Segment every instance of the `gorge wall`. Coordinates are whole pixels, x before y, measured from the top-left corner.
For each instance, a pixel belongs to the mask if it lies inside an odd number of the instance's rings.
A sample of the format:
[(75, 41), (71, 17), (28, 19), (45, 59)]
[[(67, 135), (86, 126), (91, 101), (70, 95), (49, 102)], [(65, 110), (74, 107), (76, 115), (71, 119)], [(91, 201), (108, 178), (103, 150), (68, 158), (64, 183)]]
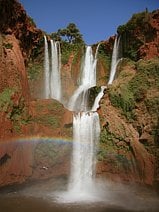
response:
[[(117, 75), (113, 85), (109, 86), (103, 99), (101, 102), (101, 107), (99, 111), (101, 115), (102, 132), (101, 133), (101, 149), (99, 152), (99, 157), (102, 161), (98, 171), (104, 173), (112, 178), (116, 176), (118, 178), (121, 174), (123, 178), (136, 178), (137, 181), (142, 181), (151, 184), (158, 184), (158, 178), (159, 174), (158, 165), (159, 129), (158, 123), (159, 105), (159, 56), (158, 42), (159, 18), (159, 10), (149, 13), (146, 11), (138, 14), (134, 14), (127, 24), (118, 27), (118, 31), (121, 41), (121, 47), (120, 52), (123, 57), (125, 57), (119, 64), (117, 71)], [(106, 42), (106, 47), (108, 46), (108, 42)], [(105, 161), (105, 165), (103, 165), (103, 161)]]
[[(69, 165), (66, 159), (70, 157), (66, 154), (49, 158), (47, 154), (43, 153), (42, 147), (46, 153), (49, 148), (56, 149), (55, 145), (44, 145), (42, 141), (39, 145), (35, 144), (27, 143), (27, 151), (22, 147), (15, 143), (9, 147), (9, 140), (21, 139), (31, 137), (47, 137), (72, 139), (72, 114), (60, 103), (54, 100), (46, 100), (42, 99), (43, 83), (43, 71), (44, 43), (43, 38), (44, 32), (37, 28), (32, 19), (28, 17), (25, 11), (19, 2), (15, 0), (0, 0), (0, 12), (1, 16), (0, 25), (0, 74), (1, 78), (0, 89), (0, 139), (2, 147), (0, 150), (0, 170), (2, 174), (0, 180), (0, 185), (10, 184), (14, 182), (21, 182), (27, 179), (46, 178), (51, 176), (66, 175), (69, 169)], [(159, 184), (159, 114), (159, 30), (159, 10), (149, 13), (146, 11), (139, 14), (135, 14), (128, 23), (118, 28), (118, 34), (121, 35), (121, 46), (120, 53), (124, 59), (119, 63), (115, 80), (112, 85), (108, 86), (100, 103), (99, 113), (101, 125), (101, 134), (98, 155), (97, 176), (103, 176), (113, 180), (132, 181), (154, 185)], [(69, 97), (78, 85), (78, 80), (80, 71), (81, 59), (86, 47), (82, 46), (61, 43), (62, 55), (62, 82), (64, 103), (67, 102)], [(111, 57), (114, 41), (114, 35), (107, 40), (101, 42), (98, 53), (97, 76), (97, 86), (106, 85), (108, 81)], [(65, 164), (64, 170), (62, 170), (62, 162), (54, 173), (57, 158)], [(23, 162), (17, 164), (15, 163), (23, 157)], [(99, 90), (95, 88), (91, 94), (93, 95)], [(93, 45), (94, 52), (97, 47), (97, 43)], [(66, 147), (66, 152), (70, 152), (70, 147)], [(50, 40), (50, 34), (46, 37)], [(47, 160), (47, 165), (43, 162)]]

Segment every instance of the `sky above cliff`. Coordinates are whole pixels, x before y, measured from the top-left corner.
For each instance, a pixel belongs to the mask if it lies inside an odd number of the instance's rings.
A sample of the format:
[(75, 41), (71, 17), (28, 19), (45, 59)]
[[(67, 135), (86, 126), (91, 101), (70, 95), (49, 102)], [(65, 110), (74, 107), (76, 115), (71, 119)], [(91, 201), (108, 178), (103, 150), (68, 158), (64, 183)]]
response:
[(88, 45), (93, 44), (106, 39), (115, 34), (118, 26), (124, 24), (131, 18), (134, 13), (143, 12), (147, 7), (148, 11), (152, 11), (159, 8), (159, 0), (19, 0), (22, 4), (27, 12), (27, 14), (33, 18), (38, 28), (42, 29), (48, 33), (55, 32), (59, 29), (64, 28), (70, 23), (75, 23), (83, 36), (83, 38)]

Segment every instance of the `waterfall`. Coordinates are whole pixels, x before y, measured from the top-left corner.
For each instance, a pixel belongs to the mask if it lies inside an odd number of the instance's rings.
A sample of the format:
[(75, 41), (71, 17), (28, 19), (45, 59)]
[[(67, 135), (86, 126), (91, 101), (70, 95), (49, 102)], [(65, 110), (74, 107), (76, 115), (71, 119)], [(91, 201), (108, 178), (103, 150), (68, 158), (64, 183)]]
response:
[(96, 85), (96, 59), (93, 55), (91, 46), (87, 46), (86, 49), (85, 57), (84, 61), (82, 74), (81, 81), (81, 85), (84, 86), (88, 87), (92, 87)]
[(60, 71), (61, 67), (61, 55), (60, 46), (59, 42), (54, 42), (52, 39), (51, 42), (51, 68), (50, 85), (50, 90), (51, 88), (50, 97), (52, 98), (60, 101), (61, 99), (61, 69)]
[(49, 66), (50, 66), (49, 61), (49, 55), (48, 44), (46, 36), (44, 34), (44, 46), (45, 44), (44, 48), (45, 46), (44, 57), (44, 90), (45, 90), (44, 94), (44, 98), (48, 99), (50, 94), (50, 87), (49, 82), (50, 76), (49, 71), (50, 73)]
[(91, 46), (87, 46), (86, 49), (84, 60), (84, 61), (82, 65), (82, 70), (80, 82), (80, 86), (78, 88), (74, 93), (70, 99), (69, 103), (68, 104), (68, 108), (73, 111), (87, 111), (87, 100), (88, 94), (87, 92), (89, 88), (95, 86), (96, 84), (96, 71), (97, 57), (97, 53), (99, 45), (98, 44), (95, 55), (94, 57), (93, 54)]
[(79, 113), (74, 115), (73, 118), (73, 149), (71, 173), (70, 179), (69, 190), (73, 191), (74, 192), (81, 192), (85, 190), (86, 186), (92, 184), (93, 177), (95, 174), (96, 156), (96, 152), (97, 142), (99, 137), (100, 131), (99, 118), (97, 113), (93, 113), (92, 112), (88, 113)]
[(45, 51), (44, 58), (44, 71), (45, 75), (44, 79), (45, 89), (45, 97), (46, 99), (51, 98), (61, 101), (61, 53), (60, 44), (59, 42), (55, 42), (52, 40), (50, 41), (51, 45), (51, 54), (49, 57), (49, 51), (48, 44), (46, 36), (44, 36)]
[(104, 90), (106, 89), (106, 86), (101, 86), (101, 90), (97, 96), (95, 100), (92, 108), (91, 111), (97, 111), (97, 110), (99, 107), (99, 102), (104, 94)]
[(112, 84), (113, 81), (115, 76), (117, 66), (119, 62), (120, 61), (118, 57), (119, 50), (120, 36), (119, 38), (116, 36), (113, 49), (112, 58), (111, 64), (110, 77), (108, 83), (108, 84)]
[[(96, 72), (97, 56), (97, 52), (93, 58), (92, 49), (89, 45), (86, 50), (81, 77), (81, 84), (77, 90), (76, 90), (71, 99), (71, 103), (72, 109), (76, 110), (78, 109), (83, 112), (78, 112), (74, 113), (73, 118), (73, 149), (71, 165), (71, 170), (69, 184), (69, 192), (74, 195), (78, 197), (89, 192), (86, 187), (90, 186), (91, 188), (93, 182), (93, 178), (95, 175), (96, 157), (96, 153), (98, 141), (100, 133), (99, 117), (97, 112), (88, 111), (87, 106), (87, 98), (88, 92), (87, 92), (89, 88), (96, 85)], [(93, 107), (94, 111), (96, 108), (100, 99), (98, 95), (98, 99)], [(105, 87), (103, 87), (101, 93), (103, 93)], [(100, 93), (100, 98), (102, 95)]]

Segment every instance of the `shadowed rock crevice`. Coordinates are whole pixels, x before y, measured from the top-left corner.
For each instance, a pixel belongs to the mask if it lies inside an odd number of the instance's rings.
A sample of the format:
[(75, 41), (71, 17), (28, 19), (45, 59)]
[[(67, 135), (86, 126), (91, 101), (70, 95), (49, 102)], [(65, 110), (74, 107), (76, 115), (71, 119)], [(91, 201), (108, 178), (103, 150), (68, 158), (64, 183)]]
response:
[(11, 160), (11, 156), (9, 154), (5, 153), (0, 159), (0, 166), (1, 166), (6, 163), (10, 158)]

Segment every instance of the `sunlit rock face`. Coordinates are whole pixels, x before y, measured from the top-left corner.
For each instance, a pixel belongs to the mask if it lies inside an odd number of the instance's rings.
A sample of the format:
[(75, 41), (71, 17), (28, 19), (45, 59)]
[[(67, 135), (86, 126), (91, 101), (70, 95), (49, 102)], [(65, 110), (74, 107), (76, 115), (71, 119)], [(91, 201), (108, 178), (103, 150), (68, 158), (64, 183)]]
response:
[(16, 0), (1, 0), (1, 13), (0, 28), (0, 32), (7, 36), (7, 34), (14, 35), (19, 41), (19, 42), (25, 62), (27, 62), (32, 53), (32, 50), (37, 46), (39, 41), (42, 36), (42, 31), (36, 28), (36, 26), (32, 18), (29, 17), (26, 13), (26, 12), (20, 3)]
[(33, 55), (33, 50), (37, 44), (42, 34), (31, 21), (31, 19), (27, 16), (25, 11), (19, 2), (14, 0), (10, 1), (5, 1), (1, 0), (1, 5), (0, 38), (0, 73), (1, 77), (0, 90), (0, 97), (1, 101), (0, 106), (0, 140), (8, 139), (15, 136), (19, 136), (19, 132), (18, 132), (21, 127), (23, 121), (22, 120), (26, 121), (29, 117), (29, 108), (30, 94), (28, 82), (28, 78), (25, 65), (26, 65), (31, 55)]
[[(125, 63), (123, 60), (119, 71), (118, 76), (106, 91), (102, 100), (101, 100), (99, 112), (101, 123), (101, 135), (98, 155), (99, 161), (98, 172), (96, 173), (120, 180), (129, 181), (133, 180), (134, 181), (153, 185), (158, 183), (158, 177), (159, 175), (158, 166), (158, 101), (159, 96), (158, 89), (158, 72), (155, 71), (159, 64), (157, 59), (153, 59), (148, 61), (140, 60), (135, 67), (135, 63)], [(150, 84), (151, 80), (156, 83)], [(148, 79), (147, 74), (151, 74)], [(145, 85), (147, 88), (145, 91)]]
[(0, 108), (1, 108), (0, 112), (1, 116), (0, 121), (0, 138), (3, 139), (6, 137), (8, 137), (12, 136), (13, 128), (13, 124), (12, 119), (13, 119), (17, 110), (20, 113), (25, 110), (27, 116), (28, 111), (29, 97), (30, 96), (28, 83), (27, 76), (25, 68), (24, 61), (21, 50), (20, 49), (18, 40), (16, 39), (14, 35), (8, 35), (4, 36), (0, 35), (0, 44), (1, 42), (0, 49), (0, 72), (1, 78), (0, 89), (1, 103)]
[(106, 95), (102, 102), (101, 107), (99, 111), (100, 117), (104, 116), (106, 117), (105, 121), (102, 121), (101, 143), (99, 149), (98, 158), (99, 156), (99, 162), (97, 166), (97, 175), (105, 175), (109, 179), (120, 181), (121, 180), (126, 182), (130, 182), (130, 181), (134, 182), (150, 184), (152, 185), (154, 180), (155, 164), (154, 165), (155, 157), (148, 152), (143, 144), (139, 142), (139, 137), (138, 133), (131, 123), (129, 123), (121, 117), (120, 112), (115, 108), (111, 104), (107, 96)]
[(128, 57), (134, 60), (145, 59), (150, 59), (159, 56), (158, 44), (159, 38), (159, 10), (157, 10), (152, 12), (144, 11), (140, 13), (134, 14), (130, 20), (124, 25), (119, 26), (118, 28), (118, 32), (121, 36), (122, 46), (122, 53), (124, 57)]
[(62, 177), (67, 178), (69, 171), (70, 163), (69, 165), (70, 158), (71, 142), (64, 140), (66, 141), (55, 139), (41, 139), (35, 138), (33, 139), (27, 139), (18, 141), (4, 142), (0, 142), (0, 173), (1, 171), (0, 180), (0, 187), (17, 183), (21, 183), (27, 181), (31, 181), (39, 179), (47, 179), (51, 177), (58, 177), (58, 176)]
[[(154, 57), (159, 57), (159, 51), (157, 45), (158, 47), (159, 37), (159, 10), (157, 10), (155, 11), (151, 14), (149, 19), (149, 23), (151, 27), (151, 31), (150, 33), (153, 33), (154, 34), (153, 38), (152, 36), (149, 42), (147, 41), (144, 45), (140, 47), (140, 53), (141, 57), (143, 57), (145, 59), (150, 59)], [(149, 31), (148, 33), (149, 34)]]

